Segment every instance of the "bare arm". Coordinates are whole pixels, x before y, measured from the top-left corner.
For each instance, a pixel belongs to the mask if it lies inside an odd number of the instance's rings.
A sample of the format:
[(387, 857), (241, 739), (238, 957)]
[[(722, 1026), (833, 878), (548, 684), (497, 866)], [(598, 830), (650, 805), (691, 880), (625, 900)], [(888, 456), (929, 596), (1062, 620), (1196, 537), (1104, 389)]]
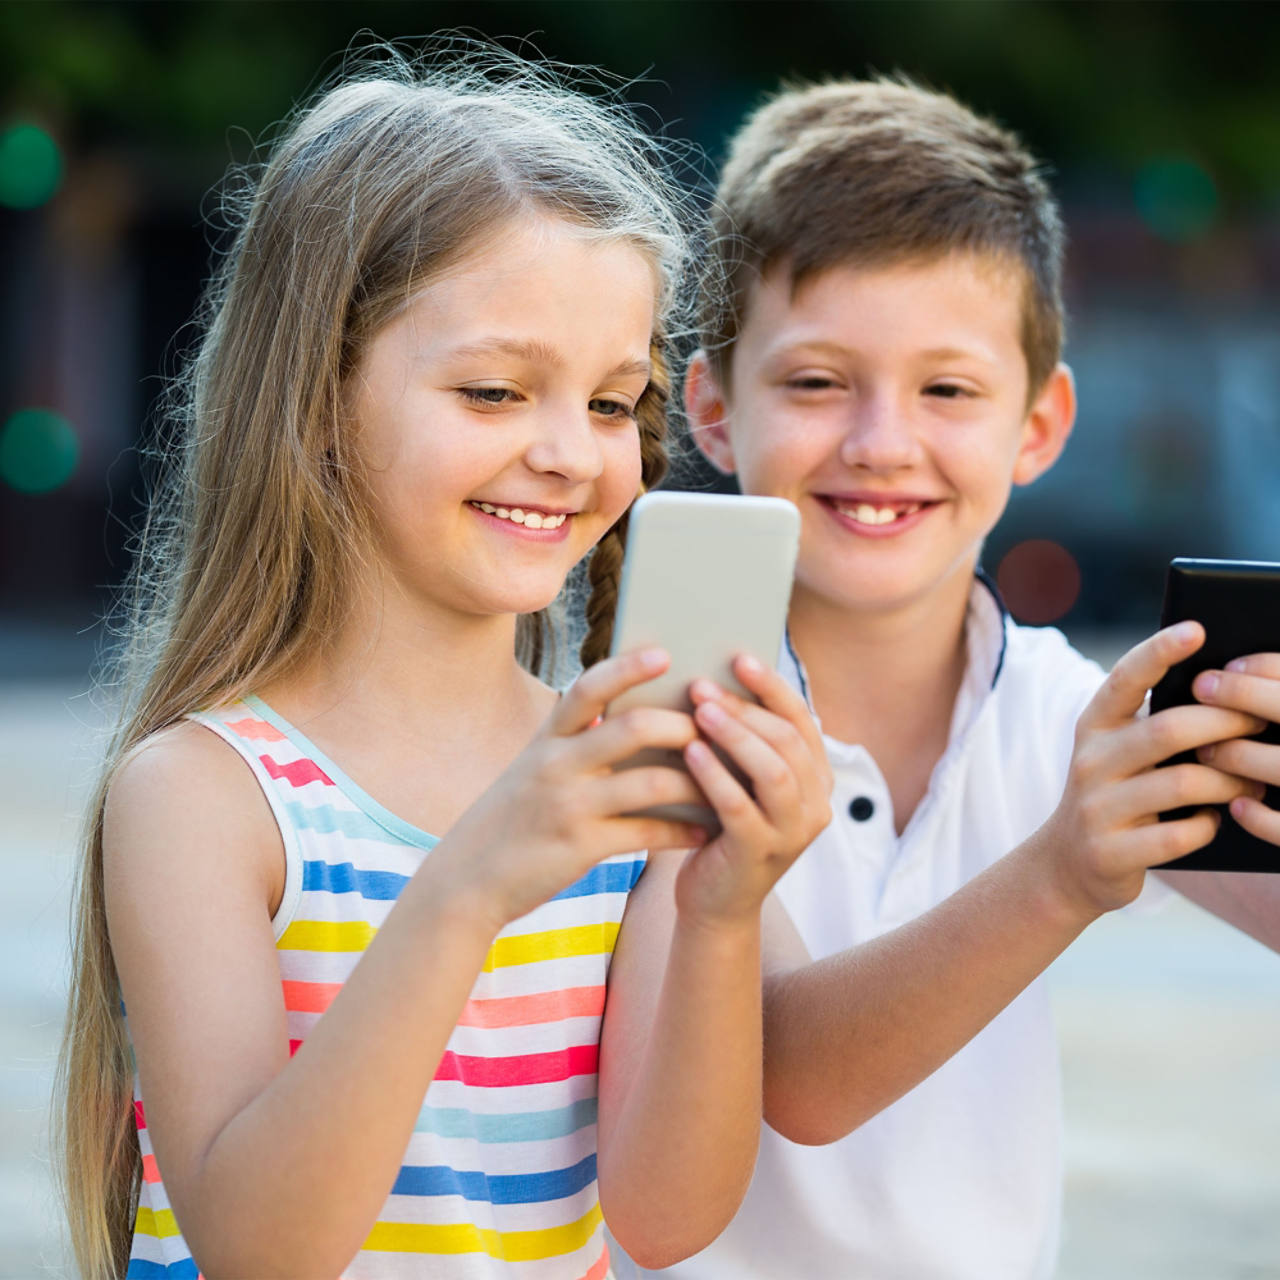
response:
[(1134, 718), (1150, 685), (1203, 641), (1198, 629), (1154, 636), (1122, 659), (1081, 719), (1066, 792), (1058, 809), (1029, 840), (929, 912), (889, 935), (814, 964), (768, 976), (765, 988), (766, 1048), (765, 1116), (771, 1125), (793, 1141), (823, 1144), (844, 1135), (918, 1083), (972, 1038), (1099, 915), (1137, 897), (1147, 867), (1204, 845), (1216, 828), (1216, 816), (1203, 812), (1177, 823), (1158, 823), (1155, 814), (1182, 804), (1205, 805), (1239, 797), (1248, 784), (1200, 764), (1155, 768), (1173, 753), (1254, 729), (1256, 722), (1234, 711), (1203, 707), (1174, 708), (1146, 719)]
[(766, 705), (728, 713), (708, 688), (693, 687), (699, 726), (734, 758), (754, 786), (750, 796), (702, 743), (687, 748), (690, 768), (724, 825), (722, 835), (694, 853), (654, 858), (631, 897), (614, 960), (602, 1039), (599, 1172), (602, 1208), (615, 1237), (642, 1266), (665, 1267), (708, 1245), (732, 1218), (751, 1179), (760, 1130), (762, 1033), (760, 936), (761, 905), (776, 879), (828, 822), (830, 778), (817, 729), (802, 702), (776, 675), (757, 666), (737, 673)]

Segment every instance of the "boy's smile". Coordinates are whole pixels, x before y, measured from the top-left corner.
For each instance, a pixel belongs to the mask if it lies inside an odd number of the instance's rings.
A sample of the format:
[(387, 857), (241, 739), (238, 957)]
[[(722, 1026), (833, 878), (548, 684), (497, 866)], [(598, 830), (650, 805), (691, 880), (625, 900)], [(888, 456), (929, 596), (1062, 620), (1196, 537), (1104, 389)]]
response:
[(1054, 461), (1069, 431), (1074, 408), (1069, 371), (1060, 366), (1028, 407), (1028, 371), (1021, 343), (1024, 281), (1021, 272), (987, 256), (953, 253), (940, 259), (871, 267), (834, 266), (795, 288), (785, 267), (770, 267), (753, 290), (723, 391), (702, 356), (694, 361), (687, 389), (691, 420), (702, 448), (717, 465), (737, 472), (743, 491), (787, 497), (799, 507), (803, 521), (795, 599), (853, 612), (893, 612), (931, 598), (965, 598), (983, 540), (1003, 511), (1012, 484), (1028, 484)]

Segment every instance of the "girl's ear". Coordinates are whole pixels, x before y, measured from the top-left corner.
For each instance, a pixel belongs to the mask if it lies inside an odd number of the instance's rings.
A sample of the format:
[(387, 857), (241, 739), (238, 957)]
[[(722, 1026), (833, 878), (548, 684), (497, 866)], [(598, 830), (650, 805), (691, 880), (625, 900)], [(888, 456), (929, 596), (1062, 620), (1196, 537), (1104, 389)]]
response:
[(731, 474), (736, 470), (728, 428), (728, 414), (724, 395), (705, 352), (700, 349), (691, 357), (684, 383), (685, 409), (694, 441), (700, 451), (716, 469), (725, 474)]
[(1066, 364), (1059, 362), (1034, 400), (1023, 426), (1021, 440), (1012, 475), (1013, 483), (1020, 486), (1029, 484), (1047, 471), (1058, 458), (1070, 434), (1076, 415), (1076, 394), (1072, 372)]

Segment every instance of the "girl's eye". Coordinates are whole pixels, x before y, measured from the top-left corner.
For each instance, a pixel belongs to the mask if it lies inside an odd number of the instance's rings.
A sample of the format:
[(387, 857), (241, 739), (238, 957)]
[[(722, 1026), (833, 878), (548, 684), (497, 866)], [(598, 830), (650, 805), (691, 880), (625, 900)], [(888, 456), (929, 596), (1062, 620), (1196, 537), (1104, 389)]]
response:
[(605, 417), (630, 419), (635, 417), (635, 407), (625, 402), (609, 398), (597, 398), (590, 401), (588, 406), (592, 413)]
[(473, 404), (484, 406), (497, 406), (519, 397), (511, 388), (478, 386), (480, 387), (462, 387), (458, 389), (463, 398)]

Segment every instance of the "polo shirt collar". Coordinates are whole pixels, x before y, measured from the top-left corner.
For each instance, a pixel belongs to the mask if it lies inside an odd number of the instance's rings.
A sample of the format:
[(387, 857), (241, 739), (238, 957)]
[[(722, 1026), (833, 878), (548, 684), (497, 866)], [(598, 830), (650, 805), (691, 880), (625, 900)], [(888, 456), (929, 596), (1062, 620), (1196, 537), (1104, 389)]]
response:
[[(988, 694), (995, 689), (1004, 665), (1008, 644), (1008, 634), (1012, 621), (995, 581), (980, 567), (976, 572), (970, 595), (966, 618), (967, 663), (952, 722), (952, 739), (964, 729), (984, 703)], [(794, 647), (788, 628), (785, 632), (777, 669), (803, 696), (810, 711), (815, 716), (807, 673)]]

